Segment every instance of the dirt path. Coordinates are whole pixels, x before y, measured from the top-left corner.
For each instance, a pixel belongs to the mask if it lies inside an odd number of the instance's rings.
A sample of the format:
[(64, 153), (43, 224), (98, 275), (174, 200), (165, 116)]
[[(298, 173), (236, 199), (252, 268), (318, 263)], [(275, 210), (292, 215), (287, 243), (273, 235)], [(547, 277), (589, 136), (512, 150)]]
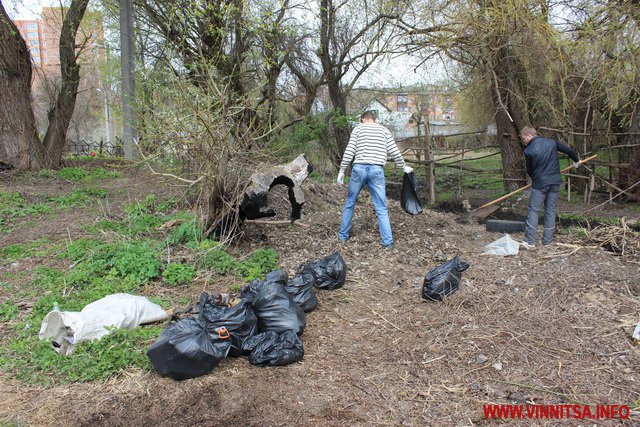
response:
[[(482, 255), (482, 246), (500, 237), (477, 224), (458, 224), (454, 215), (429, 211), (413, 217), (402, 212), (397, 201), (389, 202), (396, 245), (393, 251), (380, 250), (373, 208), (367, 194), (363, 194), (356, 210), (351, 241), (341, 246), (336, 236), (344, 191), (334, 186), (309, 183), (306, 190), (308, 200), (302, 225), (247, 224), (244, 239), (232, 250), (245, 254), (258, 247), (274, 247), (279, 253), (281, 266), (292, 273), (303, 261), (319, 259), (339, 249), (349, 267), (346, 286), (336, 291), (318, 291), (319, 307), (308, 315), (303, 340), (306, 355), (301, 363), (279, 368), (253, 368), (245, 358), (226, 360), (209, 375), (179, 383), (151, 372), (127, 371), (103, 384), (76, 384), (38, 389), (0, 376), (0, 417), (18, 425), (86, 425), (129, 426), (133, 425), (326, 426), (382, 425), (429, 426), (487, 425), (481, 406), (488, 403), (585, 404), (625, 404), (633, 408), (640, 405), (640, 347), (634, 346), (629, 334), (637, 322), (640, 275), (637, 263), (627, 262), (599, 248), (581, 248), (569, 256), (569, 249), (557, 246), (545, 251), (521, 252), (518, 256), (505, 258)], [(426, 302), (419, 296), (425, 272), (456, 254), (470, 264), (459, 291), (443, 303)], [(151, 187), (144, 185), (135, 193), (144, 198)], [(620, 421), (598, 421), (598, 425), (619, 425)], [(538, 421), (536, 425), (559, 425), (556, 421)], [(625, 425), (640, 425), (638, 417)]]

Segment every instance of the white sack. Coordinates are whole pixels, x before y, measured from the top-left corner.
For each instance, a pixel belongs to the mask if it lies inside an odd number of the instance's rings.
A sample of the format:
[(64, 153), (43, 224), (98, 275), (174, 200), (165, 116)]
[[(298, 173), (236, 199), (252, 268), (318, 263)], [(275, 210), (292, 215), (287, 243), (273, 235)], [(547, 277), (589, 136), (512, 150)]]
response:
[(79, 312), (63, 312), (55, 310), (47, 314), (43, 320), (38, 337), (42, 339), (50, 339), (55, 350), (61, 355), (70, 355), (78, 342), (89, 340), (98, 339), (110, 332), (107, 328), (123, 328), (132, 329), (141, 324), (153, 322), (165, 319), (169, 316), (160, 306), (150, 301), (145, 297), (120, 293), (107, 296), (86, 306)]
[(515, 240), (511, 238), (508, 233), (501, 238), (485, 246), (483, 254), (494, 255), (499, 255), (503, 256), (516, 255), (519, 253), (519, 249), (520, 243)]

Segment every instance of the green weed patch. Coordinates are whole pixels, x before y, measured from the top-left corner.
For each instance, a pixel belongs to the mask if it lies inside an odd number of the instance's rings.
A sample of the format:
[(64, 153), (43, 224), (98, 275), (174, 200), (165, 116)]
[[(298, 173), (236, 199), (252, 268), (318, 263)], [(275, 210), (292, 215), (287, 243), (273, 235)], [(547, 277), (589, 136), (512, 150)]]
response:
[(191, 282), (195, 276), (196, 272), (195, 268), (191, 265), (179, 263), (169, 263), (165, 268), (163, 275), (163, 279), (167, 284), (172, 285), (178, 285), (187, 284)]
[(0, 257), (7, 261), (13, 261), (34, 256), (43, 256), (49, 254), (53, 249), (48, 245), (50, 242), (47, 238), (43, 238), (36, 241), (22, 244), (13, 244), (0, 248)]
[(52, 213), (54, 211), (53, 207), (43, 203), (35, 204), (29, 203), (19, 192), (0, 192), (0, 216), (2, 216), (6, 219), (35, 215)]
[(57, 203), (62, 208), (84, 204), (96, 198), (105, 198), (109, 194), (105, 189), (92, 188), (76, 189), (68, 194), (56, 197), (50, 198), (50, 201)]
[(105, 179), (116, 178), (122, 177), (120, 173), (115, 171), (109, 171), (103, 168), (85, 169), (74, 167), (66, 167), (57, 171), (57, 175), (58, 179), (81, 182), (88, 182)]
[(247, 282), (264, 277), (265, 274), (278, 268), (278, 253), (273, 249), (269, 248), (256, 250), (253, 254), (246, 259), (239, 261), (232, 255), (228, 253), (220, 243), (208, 240), (204, 240), (196, 247), (201, 251), (196, 261), (197, 268), (204, 268), (213, 270), (220, 274), (224, 275), (232, 273), (239, 275)]
[[(39, 326), (47, 313), (57, 306), (64, 311), (79, 311), (88, 304), (111, 294), (122, 292), (135, 293), (142, 283), (159, 276), (161, 264), (159, 253), (160, 245), (153, 241), (120, 242), (108, 243), (93, 239), (80, 239), (70, 243), (60, 256), (72, 262), (70, 269), (64, 271), (44, 267), (37, 270), (30, 290), (22, 290), (21, 295), (37, 299), (24, 319), (15, 325), (15, 334), (0, 351), (0, 367), (20, 379), (31, 382), (46, 384), (56, 381), (67, 382), (97, 380), (106, 378), (114, 373), (131, 366), (147, 369), (149, 365), (145, 354), (146, 348), (161, 332), (161, 327), (139, 327), (132, 331), (119, 330), (100, 340), (79, 344), (73, 355), (69, 357), (60, 356), (51, 348), (49, 342), (41, 342), (37, 337)], [(7, 303), (0, 306), (0, 317), (4, 322), (18, 318), (17, 305)], [(26, 248), (14, 248), (12, 253), (25, 254)]]
[(41, 384), (83, 382), (104, 379), (128, 367), (135, 367), (149, 370), (151, 366), (145, 350), (160, 334), (163, 328), (156, 326), (139, 327), (133, 330), (119, 329), (99, 340), (79, 343), (71, 356), (61, 356), (54, 351), (48, 341), (39, 340), (33, 328), (27, 328), (25, 324), (20, 324), (22, 329), (18, 338), (13, 340), (1, 351), (0, 366), (4, 371), (12, 374), (18, 379), (31, 383)]

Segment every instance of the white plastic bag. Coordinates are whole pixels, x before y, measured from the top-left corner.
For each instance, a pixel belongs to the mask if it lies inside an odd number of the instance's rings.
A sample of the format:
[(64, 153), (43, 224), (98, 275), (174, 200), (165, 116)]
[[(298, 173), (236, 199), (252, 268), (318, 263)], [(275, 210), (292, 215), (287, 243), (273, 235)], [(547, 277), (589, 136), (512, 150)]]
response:
[(635, 328), (634, 332), (633, 332), (632, 336), (636, 341), (639, 345), (640, 343), (640, 321)]
[(492, 255), (508, 256), (515, 255), (519, 254), (519, 248), (520, 244), (515, 240), (511, 238), (509, 234), (505, 234), (503, 237), (485, 246), (483, 254)]
[(78, 342), (89, 340), (98, 339), (110, 332), (107, 328), (123, 328), (132, 329), (141, 324), (153, 322), (165, 319), (169, 316), (160, 306), (150, 301), (145, 297), (120, 293), (107, 296), (86, 306), (79, 312), (63, 312), (55, 310), (47, 314), (42, 323), (39, 334), (40, 339), (50, 339), (53, 347), (59, 354), (66, 355), (72, 354), (75, 346)]

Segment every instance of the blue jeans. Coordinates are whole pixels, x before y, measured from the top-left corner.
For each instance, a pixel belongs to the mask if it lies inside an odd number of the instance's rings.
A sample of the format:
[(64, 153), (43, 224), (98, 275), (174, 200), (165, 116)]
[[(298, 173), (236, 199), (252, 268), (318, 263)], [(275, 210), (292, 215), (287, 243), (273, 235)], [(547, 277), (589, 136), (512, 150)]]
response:
[(378, 220), (378, 226), (381, 237), (381, 245), (386, 246), (393, 245), (393, 239), (386, 201), (386, 182), (382, 166), (369, 164), (354, 164), (351, 176), (348, 186), (348, 193), (343, 210), (341, 223), (338, 235), (339, 239), (343, 241), (348, 240), (355, 206), (359, 194), (363, 187), (367, 184), (371, 196)]
[(547, 245), (551, 243), (554, 233), (556, 212), (559, 195), (559, 185), (550, 185), (541, 189), (532, 189), (531, 191), (525, 229), (525, 242), (534, 245), (537, 241), (537, 233), (539, 213), (544, 203), (544, 228), (542, 238), (542, 244)]

